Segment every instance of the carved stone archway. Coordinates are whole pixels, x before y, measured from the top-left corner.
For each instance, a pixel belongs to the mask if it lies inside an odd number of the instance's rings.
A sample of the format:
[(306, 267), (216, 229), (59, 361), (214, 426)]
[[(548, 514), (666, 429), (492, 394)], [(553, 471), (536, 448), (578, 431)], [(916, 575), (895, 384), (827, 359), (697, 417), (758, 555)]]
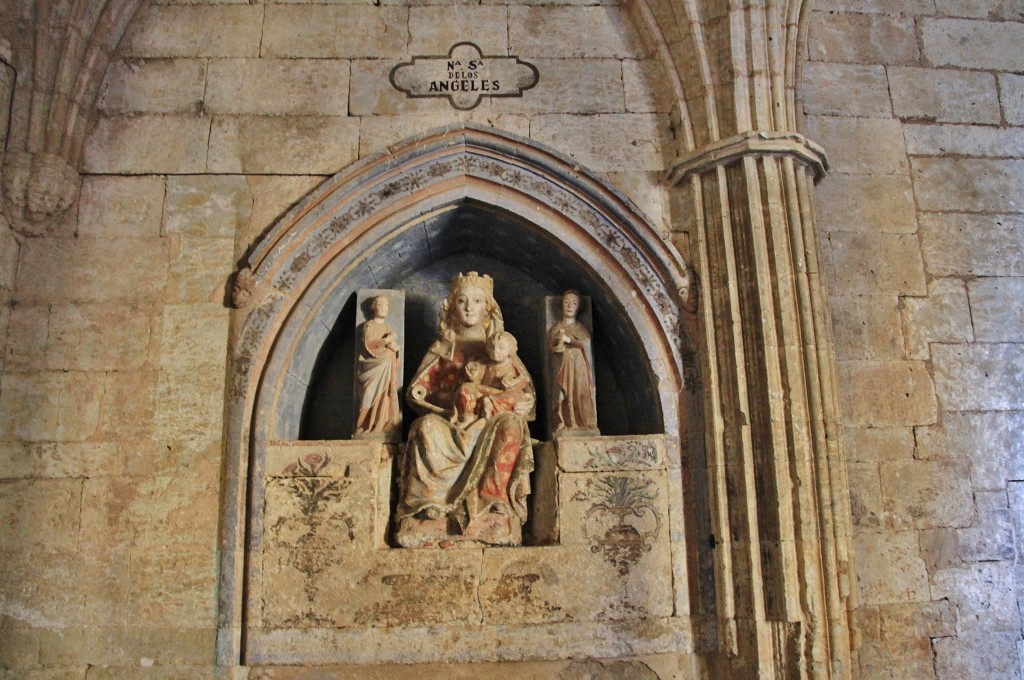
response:
[[(385, 253), (380, 262), (408, 259), (427, 220), (456, 206), (472, 204), (499, 211), (521, 225), (523, 243), (537, 242), (532, 252), (553, 248), (564, 257), (550, 260), (552, 268), (575, 266), (602, 290), (594, 298), (619, 325), (617, 348), (632, 348), (652, 387), (647, 393), (672, 456), (681, 461), (686, 511), (674, 519), (673, 535), (685, 557), (675, 576), (685, 594), (675, 606), (679, 616), (688, 616), (698, 591), (714, 590), (713, 582), (698, 583), (702, 551), (683, 517), (699, 522), (708, 515), (706, 493), (694, 490), (703, 478), (702, 392), (690, 339), (695, 321), (688, 269), (673, 247), (662, 239), (629, 201), (566, 158), (526, 141), (482, 127), (452, 127), (417, 138), (363, 161), (333, 177), (293, 209), (255, 246), (236, 282), (234, 298), (244, 308), (237, 319), (229, 381), (229, 427), (223, 504), (219, 650), (221, 664), (246, 662), (247, 583), (259, 566), (247, 563), (248, 552), (261, 540), (264, 461), (268, 446), (276, 440), (297, 438), (297, 423), (318, 352), (351, 289), (376, 282), (374, 253)], [(452, 240), (426, 238), (417, 248), (429, 258), (431, 248)], [(487, 249), (487, 238), (471, 242), (470, 249)]]

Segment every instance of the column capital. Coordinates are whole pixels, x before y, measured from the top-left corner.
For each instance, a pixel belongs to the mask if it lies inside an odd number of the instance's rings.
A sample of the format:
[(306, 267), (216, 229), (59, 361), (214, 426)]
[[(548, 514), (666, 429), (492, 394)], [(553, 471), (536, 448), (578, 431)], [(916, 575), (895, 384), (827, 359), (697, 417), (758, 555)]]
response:
[(668, 172), (668, 179), (672, 186), (677, 186), (693, 173), (700, 173), (718, 166), (733, 162), (745, 156), (789, 156), (809, 167), (814, 174), (815, 182), (820, 181), (828, 170), (828, 162), (824, 149), (819, 145), (801, 134), (793, 132), (748, 131), (716, 142), (702, 149), (692, 151), (679, 156)]

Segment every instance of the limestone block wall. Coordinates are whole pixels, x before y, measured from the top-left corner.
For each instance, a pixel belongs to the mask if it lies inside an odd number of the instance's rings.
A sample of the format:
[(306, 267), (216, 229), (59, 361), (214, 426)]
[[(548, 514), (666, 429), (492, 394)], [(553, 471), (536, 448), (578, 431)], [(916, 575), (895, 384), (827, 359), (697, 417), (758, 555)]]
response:
[(907, 2), (820, 0), (812, 17), (802, 85), (807, 134), (827, 148), (833, 170), (818, 188), (818, 210), (827, 264), (846, 433), (861, 608), (854, 614), (861, 677), (996, 679), (1020, 677), (1022, 656), (1020, 600), (1024, 587), (1022, 524), (1024, 495), (1024, 203), (1024, 7), (997, 0)]

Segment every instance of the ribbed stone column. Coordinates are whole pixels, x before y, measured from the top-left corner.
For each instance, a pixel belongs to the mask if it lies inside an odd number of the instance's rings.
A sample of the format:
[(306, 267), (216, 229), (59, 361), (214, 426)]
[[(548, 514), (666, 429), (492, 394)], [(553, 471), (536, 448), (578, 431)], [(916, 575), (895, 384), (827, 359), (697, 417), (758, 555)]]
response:
[(691, 253), (701, 289), (700, 339), (704, 346), (706, 438), (717, 609), (723, 671), (758, 678), (847, 678), (851, 676), (847, 611), (851, 579), (848, 494), (836, 389), (833, 344), (821, 272), (812, 185), (826, 170), (825, 154), (818, 146), (796, 133), (750, 132), (728, 138), (679, 159), (669, 178), (695, 216)]

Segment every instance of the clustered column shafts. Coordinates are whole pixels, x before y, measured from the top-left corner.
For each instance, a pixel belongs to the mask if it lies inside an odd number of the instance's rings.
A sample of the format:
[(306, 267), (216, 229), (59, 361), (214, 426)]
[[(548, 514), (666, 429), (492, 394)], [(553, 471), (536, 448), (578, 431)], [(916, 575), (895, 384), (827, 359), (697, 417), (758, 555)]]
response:
[(697, 220), (692, 256), (702, 288), (701, 337), (707, 359), (708, 474), (712, 483), (711, 520), (715, 538), (716, 604), (722, 650), (735, 658), (728, 662), (731, 669), (761, 678), (851, 678), (847, 609), (850, 604), (849, 511), (829, 316), (821, 279), (811, 180), (824, 169), (806, 164), (812, 144), (790, 154), (747, 147), (734, 153), (707, 153), (686, 163), (685, 175), (675, 174), (677, 186), (685, 183)]

